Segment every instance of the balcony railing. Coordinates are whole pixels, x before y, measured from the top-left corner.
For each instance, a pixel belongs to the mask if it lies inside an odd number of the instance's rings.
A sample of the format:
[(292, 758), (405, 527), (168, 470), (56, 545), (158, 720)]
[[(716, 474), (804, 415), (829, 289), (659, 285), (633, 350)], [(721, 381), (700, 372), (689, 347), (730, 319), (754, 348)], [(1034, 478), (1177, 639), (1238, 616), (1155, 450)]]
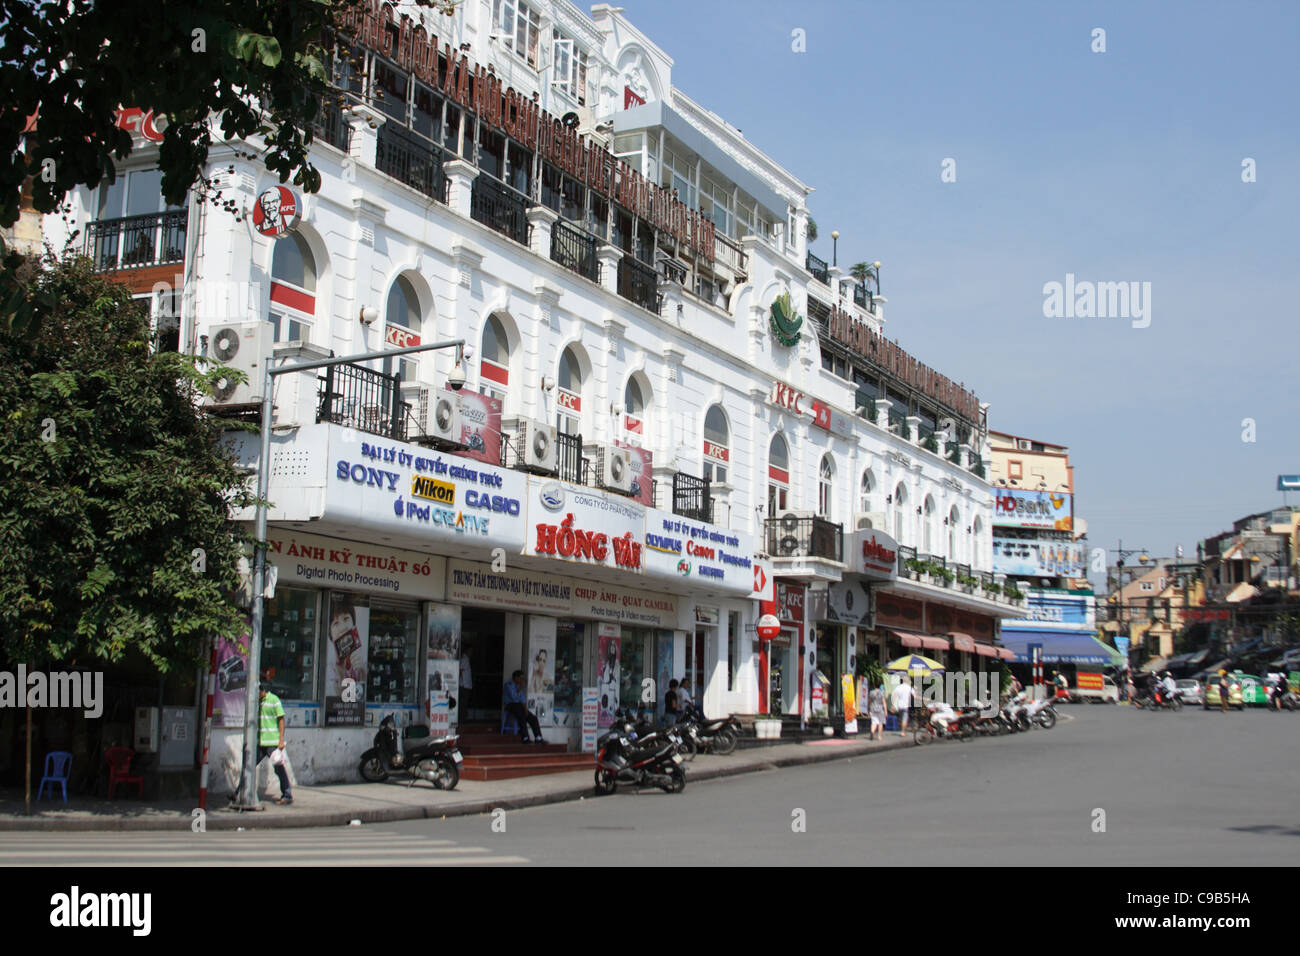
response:
[(557, 439), (558, 477), (563, 480), (582, 485), (588, 484), (588, 468), (589, 460), (582, 455), (582, 436), (559, 433)]
[(402, 401), (399, 375), (391, 375), (355, 364), (328, 366), (320, 380), (317, 421), (343, 425), (361, 431), (403, 441), (407, 440), (409, 403)]
[(806, 259), (806, 268), (812, 274), (814, 278), (826, 285), (829, 285), (829, 268), (827, 263), (808, 251)]
[(448, 179), (442, 174), (443, 154), (441, 149), (415, 136), (396, 124), (386, 123), (378, 130), (376, 157), (376, 168), (424, 194), (444, 203), (447, 199)]
[(764, 520), (768, 553), (774, 557), (785, 558), (799, 557), (820, 558), (836, 562), (843, 562), (842, 540), (843, 536), (843, 526), (818, 517), (797, 517), (793, 515), (785, 515)]
[(595, 282), (600, 282), (600, 265), (596, 256), (596, 241), (594, 237), (561, 221), (556, 221), (552, 227), (550, 258), (565, 268), (575, 272)]
[(871, 296), (863, 284), (859, 283), (854, 285), (853, 300), (860, 308), (871, 310)]
[(474, 181), (471, 199), (471, 216), (475, 220), (521, 244), (528, 245), (530, 228), (526, 213), (530, 203), (527, 197), (484, 173), (480, 173)]
[(618, 294), (623, 297), (644, 308), (657, 313), (660, 307), (660, 296), (657, 290), (657, 275), (653, 269), (628, 255), (624, 255), (618, 265)]
[(312, 127), (315, 138), (347, 153), (349, 148), (351, 129), (344, 116), (339, 100), (340, 95), (338, 91), (332, 90), (326, 94)]
[(703, 522), (713, 523), (713, 504), (710, 492), (710, 480), (676, 472), (673, 476), (672, 493), (673, 497), (672, 510), (674, 514)]
[(665, 257), (660, 260), (660, 266), (664, 280), (668, 282), (684, 285), (687, 281), (688, 269), (685, 264), (669, 257)]
[(742, 249), (727, 237), (720, 234), (715, 234), (715, 261), (731, 270), (733, 274), (746, 274), (746, 257)]
[(90, 223), (87, 236), (86, 253), (92, 260), (96, 271), (112, 271), (184, 262), (188, 215), (184, 209), (164, 212), (114, 219), (101, 220)]
[(953, 463), (962, 464), (961, 457), (961, 447), (960, 443), (953, 441), (948, 441), (945, 446), (945, 457)]

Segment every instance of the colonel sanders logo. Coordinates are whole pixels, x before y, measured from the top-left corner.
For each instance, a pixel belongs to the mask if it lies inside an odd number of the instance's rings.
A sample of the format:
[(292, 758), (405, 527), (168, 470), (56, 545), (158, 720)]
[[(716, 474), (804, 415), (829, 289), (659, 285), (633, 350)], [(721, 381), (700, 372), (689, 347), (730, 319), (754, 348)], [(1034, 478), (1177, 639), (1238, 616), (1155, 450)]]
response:
[(294, 192), (284, 186), (273, 186), (259, 195), (253, 213), (253, 225), (257, 232), (269, 238), (280, 238), (296, 227), (300, 220), (300, 202)]

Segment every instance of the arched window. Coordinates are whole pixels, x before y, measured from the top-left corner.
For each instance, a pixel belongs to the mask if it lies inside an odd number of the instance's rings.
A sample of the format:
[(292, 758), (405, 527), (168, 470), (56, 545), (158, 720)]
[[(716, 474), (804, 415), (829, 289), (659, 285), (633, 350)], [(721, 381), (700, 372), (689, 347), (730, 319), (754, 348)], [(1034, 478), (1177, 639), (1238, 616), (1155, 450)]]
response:
[[(860, 485), (859, 512), (864, 514), (872, 511), (873, 492), (875, 491), (876, 482), (872, 470), (868, 469), (863, 472)], [(864, 527), (870, 527), (869, 523)]]
[(900, 544), (904, 544), (908, 537), (906, 533), (906, 517), (907, 493), (904, 485), (900, 482), (894, 491), (893, 500), (894, 510), (893, 535)]
[(272, 256), (269, 321), (273, 324), (274, 342), (310, 341), (317, 283), (317, 269), (314, 257), (305, 239), (298, 232), (293, 232), (276, 241)]
[(788, 510), (789, 484), (789, 450), (787, 442), (781, 434), (777, 433), (772, 438), (769, 448), (768, 512), (771, 517)]
[(484, 327), (480, 357), (480, 392), (505, 403), (509, 382), (510, 352), (509, 341), (503, 324), (496, 314), (488, 317)]
[[(407, 278), (399, 276), (390, 288), (385, 311), (385, 344), (394, 348), (420, 344), (421, 317), (418, 297), (413, 286)], [(413, 356), (383, 359), (383, 371), (388, 375), (400, 370), (402, 382), (418, 382), (419, 360)]]
[(927, 554), (933, 554), (935, 542), (934, 530), (935, 510), (935, 503), (933, 497), (927, 496), (924, 503), (923, 522), (923, 545), (922, 550)]
[(729, 429), (726, 417), (721, 406), (715, 404), (707, 410), (704, 421), (704, 441), (703, 452), (704, 460), (703, 477), (713, 482), (726, 483), (729, 466)]
[(639, 445), (643, 443), (646, 432), (646, 410), (647, 406), (641, 386), (635, 377), (630, 377), (625, 387), (623, 425), (627, 440), (632, 443)]
[(557, 373), (557, 427), (560, 432), (566, 434), (578, 434), (581, 430), (581, 405), (583, 380), (581, 365), (572, 347), (567, 347), (561, 357)]
[(833, 520), (834, 502), (833, 486), (835, 471), (831, 455), (827, 454), (822, 457), (819, 468), (818, 505), (818, 514), (829, 520)]

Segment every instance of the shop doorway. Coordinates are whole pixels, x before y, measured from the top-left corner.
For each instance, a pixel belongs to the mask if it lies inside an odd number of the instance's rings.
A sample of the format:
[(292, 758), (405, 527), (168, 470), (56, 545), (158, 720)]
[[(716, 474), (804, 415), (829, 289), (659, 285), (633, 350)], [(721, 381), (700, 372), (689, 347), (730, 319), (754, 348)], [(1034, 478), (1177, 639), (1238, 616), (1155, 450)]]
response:
[(467, 694), (465, 708), (462, 712), (466, 721), (499, 721), (503, 704), (505, 632), (505, 613), (492, 610), (464, 607), (461, 621), (462, 647), (469, 646), (472, 686)]
[(833, 716), (842, 713), (842, 704), (840, 692), (840, 662), (838, 658), (839, 628), (823, 626), (816, 629), (816, 661), (813, 674), (814, 688), (819, 682), (823, 689), (828, 715)]

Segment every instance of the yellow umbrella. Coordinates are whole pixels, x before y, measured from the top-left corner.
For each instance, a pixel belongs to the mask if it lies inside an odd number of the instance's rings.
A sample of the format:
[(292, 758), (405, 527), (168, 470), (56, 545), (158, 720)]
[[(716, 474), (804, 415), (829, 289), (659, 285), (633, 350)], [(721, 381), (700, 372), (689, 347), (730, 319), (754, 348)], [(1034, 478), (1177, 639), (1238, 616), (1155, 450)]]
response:
[(926, 676), (934, 672), (944, 672), (945, 668), (941, 663), (921, 655), (914, 654), (904, 656), (886, 665), (886, 671), (905, 672), (909, 674)]

